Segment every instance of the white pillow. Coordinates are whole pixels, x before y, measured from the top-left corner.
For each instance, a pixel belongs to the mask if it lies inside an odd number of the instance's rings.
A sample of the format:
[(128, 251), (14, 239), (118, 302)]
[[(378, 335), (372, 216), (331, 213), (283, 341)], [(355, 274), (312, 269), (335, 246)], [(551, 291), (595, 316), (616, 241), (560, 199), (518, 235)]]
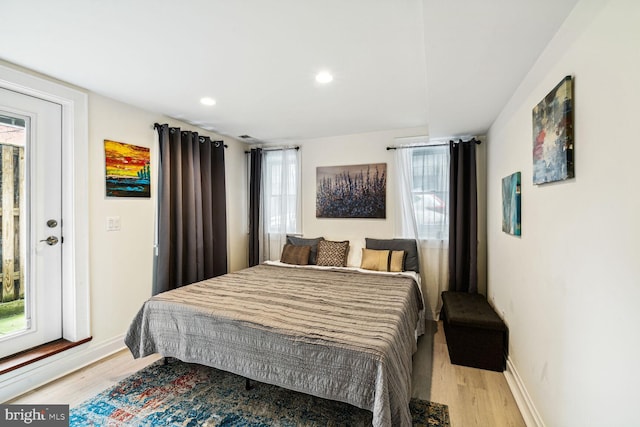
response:
[(365, 246), (365, 239), (354, 239), (350, 240), (349, 253), (348, 252), (347, 265), (349, 267), (355, 267), (359, 268), (361, 264), (362, 256), (362, 250)]

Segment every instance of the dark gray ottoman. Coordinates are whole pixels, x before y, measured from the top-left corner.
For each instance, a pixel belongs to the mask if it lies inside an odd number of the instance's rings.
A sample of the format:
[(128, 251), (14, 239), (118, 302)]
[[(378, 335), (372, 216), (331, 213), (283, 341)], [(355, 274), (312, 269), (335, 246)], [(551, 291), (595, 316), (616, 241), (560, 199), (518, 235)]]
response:
[(508, 332), (507, 327), (488, 302), (483, 295), (458, 292), (444, 291), (442, 295), (443, 305), (441, 315), (451, 362), (455, 364), (501, 372), (505, 370), (507, 350)]

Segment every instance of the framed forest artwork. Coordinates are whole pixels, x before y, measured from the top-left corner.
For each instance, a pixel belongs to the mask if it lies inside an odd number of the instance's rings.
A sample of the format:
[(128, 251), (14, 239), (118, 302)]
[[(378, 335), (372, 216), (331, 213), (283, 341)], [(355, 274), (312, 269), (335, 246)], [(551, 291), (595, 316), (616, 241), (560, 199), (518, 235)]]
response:
[(316, 172), (317, 190), (316, 194), (316, 218), (386, 218), (386, 177), (387, 167), (386, 163), (324, 167), (317, 167)]

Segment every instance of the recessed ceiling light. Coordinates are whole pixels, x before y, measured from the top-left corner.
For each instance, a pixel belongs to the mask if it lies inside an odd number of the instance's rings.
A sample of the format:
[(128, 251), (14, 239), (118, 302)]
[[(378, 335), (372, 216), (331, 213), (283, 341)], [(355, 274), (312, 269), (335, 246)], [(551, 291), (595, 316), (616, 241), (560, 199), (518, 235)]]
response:
[(323, 71), (318, 73), (315, 77), (316, 81), (319, 83), (325, 84), (331, 82), (333, 79), (333, 75), (331, 74), (327, 71)]
[(213, 99), (209, 97), (204, 97), (200, 99), (201, 104), (208, 106), (212, 106), (216, 104), (216, 101)]

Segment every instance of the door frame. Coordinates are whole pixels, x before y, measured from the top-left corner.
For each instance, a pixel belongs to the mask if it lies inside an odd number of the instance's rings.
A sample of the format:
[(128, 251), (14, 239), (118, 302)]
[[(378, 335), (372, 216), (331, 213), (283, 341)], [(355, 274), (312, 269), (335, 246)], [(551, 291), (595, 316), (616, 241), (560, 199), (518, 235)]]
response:
[(76, 342), (90, 337), (89, 251), (88, 164), (88, 97), (86, 93), (41, 77), (15, 69), (0, 63), (0, 87), (56, 103), (62, 105), (62, 216), (64, 223), (64, 241), (62, 247), (62, 334), (64, 339)]

